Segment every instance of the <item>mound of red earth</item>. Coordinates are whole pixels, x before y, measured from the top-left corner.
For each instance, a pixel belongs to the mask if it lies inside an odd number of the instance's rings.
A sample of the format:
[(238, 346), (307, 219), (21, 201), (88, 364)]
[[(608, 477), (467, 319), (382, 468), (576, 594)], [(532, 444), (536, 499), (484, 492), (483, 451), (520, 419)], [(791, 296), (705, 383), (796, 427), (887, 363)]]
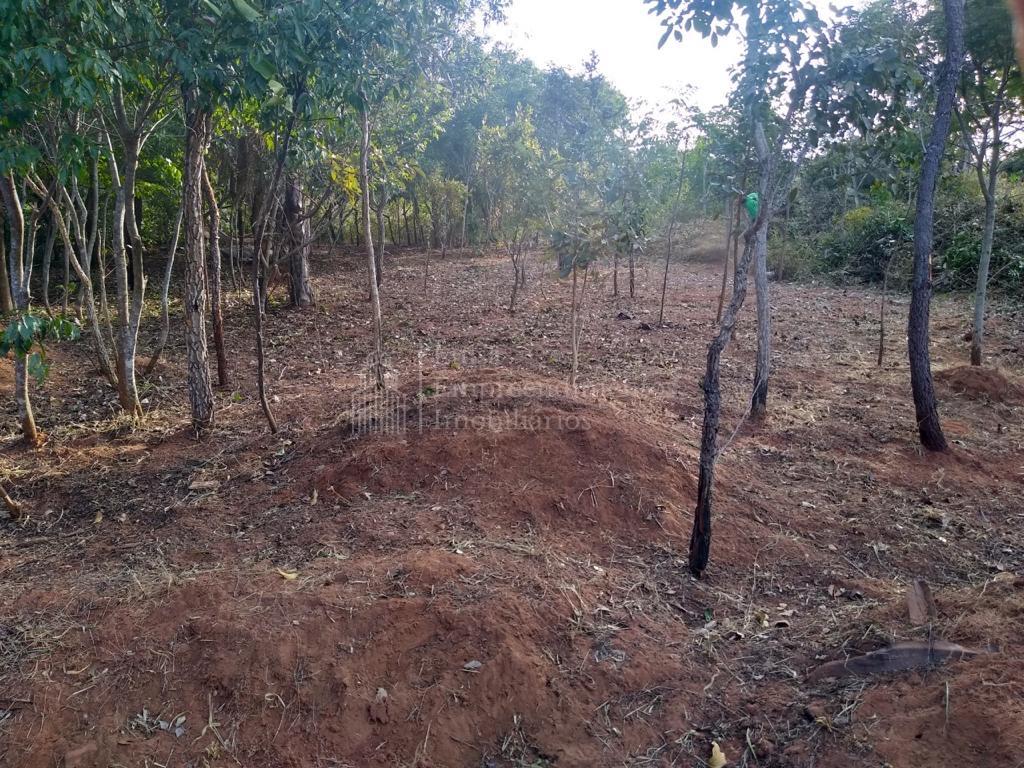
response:
[(937, 371), (934, 375), (935, 380), (942, 390), (950, 394), (967, 396), (975, 398), (984, 397), (994, 402), (1016, 404), (1024, 401), (1024, 386), (1009, 375), (998, 369), (979, 366), (959, 366)]
[[(137, 445), (102, 478), (108, 488), (143, 487), (165, 512), (144, 523), (88, 520), (46, 539), (20, 533), (0, 559), (0, 766), (87, 768), (146, 765), (212, 767), (580, 768), (703, 764), (717, 741), (732, 765), (837, 767), (864, 763), (936, 768), (968, 765), (976, 753), (1011, 764), (1024, 740), (1019, 693), (1023, 582), (1006, 574), (957, 590), (937, 588), (934, 627), (909, 626), (899, 578), (888, 569), (885, 545), (865, 536), (861, 523), (828, 515), (781, 483), (775, 455), (758, 442), (733, 448), (756, 453), (756, 462), (724, 461), (716, 488), (714, 566), (706, 581), (690, 580), (684, 563), (695, 461), (669, 426), (619, 397), (573, 394), (550, 380), (495, 372), (445, 372), (380, 395), (357, 391), (329, 424), (214, 453), (205, 448), (184, 472), (180, 441), (160, 442), (141, 466)], [(869, 679), (816, 680), (812, 671), (829, 661), (932, 635), (996, 652), (949, 666)], [(961, 521), (920, 515), (925, 533), (913, 540), (921, 546), (966, 532)], [(868, 551), (853, 580), (838, 573), (858, 550)], [(85, 493), (81, 485), (58, 490), (70, 497)], [(901, 516), (901, 537), (917, 523)]]
[[(660, 531), (680, 534), (695, 495), (691, 469), (672, 446), (674, 438), (657, 424), (645, 423), (607, 401), (587, 401), (571, 395), (561, 383), (485, 370), (468, 379), (458, 376), (434, 376), (397, 392), (382, 403), (375, 399), (347, 414), (340, 427), (340, 436), (355, 441), (342, 459), (325, 464), (321, 455), (303, 463), (310, 468), (308, 490), (319, 488), (346, 500), (358, 494), (415, 493), (438, 500), (457, 500), (462, 508), (472, 508), (474, 524), (479, 527), (551, 528), (641, 536)], [(366, 431), (373, 439), (357, 439)]]
[(568, 395), (551, 384), (484, 376), (471, 388), (441, 377), (343, 417), (337, 425), (296, 440), (294, 457), (273, 484), (224, 484), (187, 520), (178, 520), (194, 550), (177, 566), (148, 569), (141, 552), (107, 568), (132, 571), (121, 587), (86, 577), (67, 595), (43, 583), (19, 596), (8, 655), (0, 670), (15, 704), (0, 757), (24, 768), (153, 764), (275, 766), (591, 766), (662, 743), (664, 732), (687, 732), (685, 707), (664, 705), (668, 693), (696, 688), (685, 618), (704, 623), (703, 615), (678, 597), (685, 570), (677, 555), (693, 484), (658, 424), (641, 422), (613, 406)]

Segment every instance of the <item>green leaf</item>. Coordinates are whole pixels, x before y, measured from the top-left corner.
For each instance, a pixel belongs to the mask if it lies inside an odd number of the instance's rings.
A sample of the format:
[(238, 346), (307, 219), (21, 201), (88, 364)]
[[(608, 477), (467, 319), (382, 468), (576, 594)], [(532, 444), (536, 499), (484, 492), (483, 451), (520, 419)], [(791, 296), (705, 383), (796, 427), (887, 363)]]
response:
[(233, 6), (236, 12), (244, 18), (247, 22), (253, 23), (261, 19), (263, 15), (244, 0), (231, 0)]
[(272, 60), (265, 56), (260, 56), (251, 61), (252, 68), (265, 79), (269, 81), (273, 80), (276, 73), (276, 68)]
[(221, 18), (223, 15), (223, 10), (216, 4), (210, 0), (201, 0), (204, 6), (218, 18)]
[(49, 370), (49, 366), (40, 352), (35, 352), (27, 357), (27, 372), (36, 379), (38, 383), (42, 383), (45, 379)]

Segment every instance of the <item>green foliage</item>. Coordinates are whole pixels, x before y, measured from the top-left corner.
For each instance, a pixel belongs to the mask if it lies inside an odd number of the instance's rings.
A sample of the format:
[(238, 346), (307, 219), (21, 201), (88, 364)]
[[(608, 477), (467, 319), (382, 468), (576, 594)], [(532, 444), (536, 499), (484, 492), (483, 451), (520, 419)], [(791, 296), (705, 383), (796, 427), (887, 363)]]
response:
[(902, 204), (893, 203), (888, 205), (864, 206), (852, 210), (841, 216), (835, 229), (823, 237), (822, 242), (826, 267), (834, 272), (867, 282), (882, 282), (891, 258), (896, 266), (909, 258), (913, 234), (912, 211)]
[(575, 271), (589, 268), (607, 251), (608, 243), (603, 234), (602, 228), (595, 216), (571, 221), (569, 227), (552, 232), (552, 247), (557, 257), (558, 268), (562, 278), (567, 277)]
[(799, 280), (809, 278), (821, 270), (820, 255), (814, 244), (807, 240), (788, 237), (775, 231), (769, 239), (767, 257), (767, 266), (777, 280)]
[(16, 357), (27, 360), (28, 372), (41, 382), (47, 376), (49, 369), (46, 353), (46, 344), (53, 342), (78, 339), (80, 335), (80, 327), (73, 321), (63, 316), (43, 316), (26, 312), (11, 319), (0, 337), (0, 357), (6, 357), (12, 350)]

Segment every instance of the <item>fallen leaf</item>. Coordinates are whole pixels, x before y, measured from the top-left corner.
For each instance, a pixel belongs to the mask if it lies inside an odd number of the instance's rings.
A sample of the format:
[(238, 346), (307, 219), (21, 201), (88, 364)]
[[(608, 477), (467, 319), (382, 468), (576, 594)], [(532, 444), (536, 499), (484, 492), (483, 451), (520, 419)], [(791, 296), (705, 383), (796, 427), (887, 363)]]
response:
[(711, 754), (708, 760), (708, 768), (723, 768), (727, 763), (726, 757), (717, 742), (712, 742)]
[(278, 567), (276, 570), (284, 579), (291, 581), (297, 579), (299, 573), (292, 571), (286, 571)]
[(93, 524), (96, 525), (100, 524), (103, 520), (103, 514), (101, 510), (97, 510), (94, 517)]

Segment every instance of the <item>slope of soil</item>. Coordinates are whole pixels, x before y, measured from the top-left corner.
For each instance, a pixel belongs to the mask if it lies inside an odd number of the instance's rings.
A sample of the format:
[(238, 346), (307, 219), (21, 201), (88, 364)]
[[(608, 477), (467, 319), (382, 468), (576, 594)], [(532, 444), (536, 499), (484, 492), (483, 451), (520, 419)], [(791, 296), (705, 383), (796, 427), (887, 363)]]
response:
[[(228, 316), (235, 387), (218, 392), (218, 427), (199, 444), (187, 433), (177, 335), (160, 375), (145, 381), (147, 420), (137, 429), (117, 416), (113, 395), (88, 376), (85, 344), (55, 349), (53, 376), (35, 396), (48, 444), (29, 454), (7, 435), (0, 471), (31, 514), (20, 523), (0, 522), (0, 766), (62, 765), (559, 767), (700, 765), (717, 740), (732, 765), (948, 767), (979, 764), (1014, 765), (1024, 748), (1022, 685), (1024, 410), (1017, 401), (937, 375), (951, 454), (928, 456), (916, 449), (905, 354), (891, 333), (884, 366), (876, 367), (877, 295), (812, 286), (773, 284), (776, 366), (768, 421), (741, 425), (753, 356), (753, 311), (747, 310), (724, 365), (726, 451), (719, 466), (711, 569), (703, 582), (688, 578), (685, 563), (701, 411), (699, 381), (720, 278), (708, 265), (673, 267), (666, 328), (657, 329), (657, 270), (638, 272), (639, 299), (612, 298), (601, 274), (589, 303), (579, 391), (567, 391), (567, 288), (536, 261), (518, 314), (503, 311), (510, 269), (502, 260), (465, 253), (432, 264), (424, 292), (421, 253), (389, 257), (385, 312), (388, 319), (389, 391), (385, 397), (368, 388), (362, 374), (370, 343), (360, 256), (343, 252), (318, 262), (316, 311), (270, 313), (270, 382), (283, 432), (267, 435), (254, 398), (249, 320), (243, 294), (232, 295)], [(973, 660), (879, 677), (812, 681), (809, 674), (825, 661), (932, 636), (987, 651)], [(953, 369), (967, 354), (960, 340), (970, 302), (949, 296), (933, 309), (937, 368)], [(988, 346), (1008, 383), (1021, 375), (1021, 328), (997, 322)], [(924, 627), (911, 625), (905, 604), (907, 585), (918, 576), (930, 581), (938, 609)], [(889, 323), (898, 326), (906, 303), (896, 300)]]
[(935, 381), (952, 395), (963, 395), (974, 398), (984, 397), (998, 403), (1020, 403), (1024, 398), (1024, 388), (1001, 370), (976, 366), (957, 366), (952, 368), (935, 372)]

